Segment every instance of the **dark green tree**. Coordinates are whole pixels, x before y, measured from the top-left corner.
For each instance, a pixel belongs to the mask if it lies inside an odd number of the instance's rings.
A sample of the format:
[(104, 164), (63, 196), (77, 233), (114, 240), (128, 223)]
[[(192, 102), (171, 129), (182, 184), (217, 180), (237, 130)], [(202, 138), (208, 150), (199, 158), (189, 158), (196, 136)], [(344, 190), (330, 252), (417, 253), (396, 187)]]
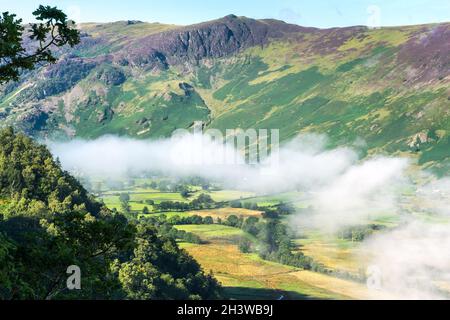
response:
[(245, 238), (241, 238), (238, 245), (239, 249), (242, 253), (250, 253), (251, 251), (251, 245), (252, 247), (251, 241)]
[(130, 200), (130, 195), (127, 193), (121, 193), (119, 196), (119, 200), (122, 202), (129, 202)]
[(180, 195), (184, 198), (188, 198), (190, 194), (189, 190), (186, 188), (185, 188), (181, 190)]
[(16, 15), (8, 12), (3, 12), (0, 17), (0, 84), (8, 82), (12, 80), (17, 81), (22, 70), (32, 70), (36, 64), (45, 63), (56, 63), (56, 58), (52, 51), (53, 48), (68, 45), (73, 46), (79, 43), (80, 37), (78, 30), (73, 28), (74, 22), (68, 20), (66, 14), (55, 7), (45, 6), (41, 6), (32, 13), (39, 22), (31, 24), (28, 33), (28, 37), (32, 44), (37, 43), (37, 48), (32, 51), (27, 49), (24, 43), (24, 34), (25, 28), (22, 24), (22, 19), (16, 19)]
[[(178, 247), (174, 239), (167, 238), (162, 227), (167, 217), (158, 217), (152, 226), (140, 226), (140, 222), (135, 220), (129, 221), (121, 213), (111, 211), (92, 197), (77, 180), (61, 169), (59, 162), (55, 160), (45, 146), (39, 145), (23, 134), (15, 134), (11, 127), (0, 131), (0, 300), (7, 299), (107, 299), (130, 298), (142, 299), (151, 298), (183, 299), (216, 298), (219, 288), (217, 282), (211, 276), (204, 273), (192, 257)], [(66, 286), (66, 268), (71, 265), (79, 266), (82, 271), (82, 290), (68, 290)], [(184, 237), (193, 242), (200, 242), (199, 237), (185, 233)]]
[(239, 222), (239, 218), (235, 215), (230, 215), (227, 217), (226, 224), (227, 225), (233, 227), (240, 227)]
[(179, 249), (174, 239), (158, 235), (155, 227), (147, 223), (141, 223), (137, 229), (137, 245), (133, 253), (132, 259), (123, 263), (117, 263), (115, 268), (127, 298), (135, 299), (212, 299), (220, 297), (220, 287), (216, 280), (210, 275), (204, 274), (196, 261), (183, 250)]
[(205, 218), (204, 216), (203, 223), (206, 224), (214, 224), (214, 221), (212, 217), (210, 216), (206, 216)]

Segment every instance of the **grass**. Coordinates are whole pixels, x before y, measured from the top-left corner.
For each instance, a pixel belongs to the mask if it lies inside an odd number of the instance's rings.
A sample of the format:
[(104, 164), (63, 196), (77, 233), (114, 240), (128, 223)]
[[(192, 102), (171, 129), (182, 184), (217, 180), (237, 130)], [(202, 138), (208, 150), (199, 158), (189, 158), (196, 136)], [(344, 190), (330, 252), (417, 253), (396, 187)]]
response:
[(216, 241), (222, 240), (223, 241), (230, 241), (230, 240), (245, 236), (244, 232), (239, 229), (227, 226), (221, 225), (214, 224), (210, 225), (184, 225), (176, 226), (177, 229), (182, 230), (193, 233), (199, 236), (202, 240), (209, 241), (216, 239)]
[(235, 241), (240, 237), (245, 236), (241, 230), (230, 227), (218, 225), (188, 225), (186, 226), (177, 226), (178, 229), (187, 231), (196, 234), (206, 241), (206, 244), (195, 244), (179, 243), (185, 249), (200, 263), (204, 270), (210, 270), (224, 287), (226, 296), (233, 299), (277, 299), (282, 296), (286, 299), (368, 299), (374, 298), (389, 297), (382, 293), (369, 291), (364, 284), (358, 283), (308, 271), (304, 271), (277, 263), (263, 260), (256, 253), (246, 254), (239, 251)]
[[(197, 215), (202, 217), (206, 217), (208, 216), (214, 219), (221, 218), (222, 220), (226, 219), (229, 215), (235, 215), (239, 217), (247, 217), (251, 216), (260, 217), (262, 212), (257, 211), (239, 208), (220, 208), (218, 209), (210, 209), (200, 210), (181, 212), (177, 211), (169, 212), (162, 212), (152, 213), (145, 215), (141, 214), (142, 217), (157, 216), (164, 215), (168, 217), (168, 218), (172, 216), (187, 217), (194, 215)], [(153, 206), (146, 206), (150, 209)], [(136, 204), (132, 204), (132, 207)]]
[[(310, 298), (314, 297), (333, 298), (358, 298), (362, 291), (359, 285), (351, 283), (339, 292), (336, 288), (329, 288), (324, 285), (324, 279), (330, 279), (330, 286), (334, 286), (334, 278), (313, 277), (308, 273), (296, 274), (297, 269), (262, 260), (255, 254), (244, 254), (238, 251), (237, 244), (241, 238), (251, 236), (236, 228), (216, 224), (212, 225), (181, 225), (176, 228), (198, 235), (207, 244), (197, 245), (181, 243), (202, 265), (205, 270), (213, 270), (216, 275), (225, 286), (227, 294), (231, 297), (266, 298), (274, 299), (281, 295), (291, 298)], [(295, 241), (301, 251), (315, 260), (325, 265), (329, 270), (345, 271), (358, 276), (365, 268), (360, 259), (363, 255), (360, 251), (358, 243), (323, 235), (319, 232), (311, 229), (306, 229), (302, 231), (304, 237)], [(236, 190), (222, 190), (207, 192), (217, 201), (227, 201), (239, 199), (244, 203), (256, 203), (260, 206), (277, 204), (281, 202), (288, 202), (292, 199), (299, 199), (293, 204), (297, 207), (308, 206), (308, 196), (300, 192), (288, 192), (275, 195), (256, 196), (255, 194)], [(140, 186), (149, 181), (143, 180), (125, 192), (130, 193), (132, 210), (140, 212), (145, 205), (136, 201), (152, 200), (159, 202), (164, 200), (177, 201), (189, 201), (182, 198), (179, 193), (160, 192)], [(241, 208), (222, 208), (199, 210), (184, 212), (169, 212), (144, 215), (138, 217), (147, 217), (164, 215), (168, 217), (176, 216), (185, 217), (193, 215), (208, 216), (224, 219), (231, 214), (244, 217), (255, 216), (260, 217), (262, 212)], [(118, 191), (106, 192), (103, 198), (106, 204), (110, 207), (120, 208), (120, 203), (117, 195)], [(376, 223), (391, 227), (398, 223), (398, 217), (386, 215), (377, 217)], [(196, 190), (191, 199), (204, 191)]]
[(105, 196), (101, 198), (105, 204), (109, 209), (115, 209), (119, 210), (120, 208), (120, 203), (119, 196)]
[(242, 191), (236, 190), (221, 190), (217, 191), (213, 191), (209, 192), (210, 196), (212, 197), (214, 201), (218, 202), (236, 200), (247, 198), (255, 196), (255, 193), (251, 192)]
[(306, 255), (311, 257), (316, 261), (321, 263), (329, 269), (349, 272), (358, 276), (362, 268), (364, 271), (364, 266), (360, 264), (359, 255), (358, 244), (350, 241), (334, 239), (314, 239), (308, 238), (306, 239), (298, 239), (294, 242), (298, 245), (300, 250)]
[[(306, 271), (261, 259), (256, 253), (246, 254), (239, 251), (238, 246), (239, 240), (244, 237), (254, 238), (238, 228), (214, 224), (212, 225), (180, 225), (175, 228), (197, 234), (204, 242), (203, 244), (178, 243), (185, 249), (199, 262), (205, 271), (212, 271), (214, 275), (223, 285), (225, 297), (233, 299), (277, 299), (281, 297), (285, 299), (361, 299), (392, 298), (384, 293), (369, 291), (363, 284), (337, 278), (331, 274), (327, 275)], [(362, 250), (359, 243), (323, 235), (317, 230), (302, 227), (302, 238), (294, 241), (302, 252), (333, 271), (346, 272), (359, 276), (364, 271), (369, 257)], [(159, 202), (164, 200), (177, 201), (189, 201), (205, 191), (196, 188), (190, 199), (183, 199), (179, 193), (160, 192), (143, 186), (150, 181), (145, 179), (124, 190), (105, 192), (103, 198), (108, 207), (120, 207), (118, 193), (127, 192), (131, 198), (130, 204), (133, 211), (141, 211), (144, 204), (137, 201), (153, 200)], [(256, 203), (260, 206), (277, 204), (281, 202), (288, 202), (292, 199), (298, 199), (293, 204), (298, 208), (308, 206), (308, 195), (301, 192), (288, 192), (275, 195), (259, 196), (237, 190), (222, 190), (207, 192), (217, 201), (229, 201), (239, 199), (244, 203)], [(260, 211), (237, 208), (221, 208), (179, 212), (156, 213), (147, 215), (139, 214), (141, 218), (164, 215), (169, 218), (173, 216), (187, 217), (193, 215), (208, 216), (224, 219), (231, 214), (244, 217), (261, 215)], [(386, 214), (378, 216), (371, 222), (390, 227), (397, 225), (400, 217)]]
[(169, 201), (188, 202), (189, 200), (184, 198), (178, 193), (153, 192), (144, 192), (142, 193), (134, 193), (130, 194), (130, 200), (133, 201), (137, 201), (154, 200), (156, 204), (162, 201)]
[[(65, 103), (52, 112), (40, 129), (33, 129), (33, 135), (65, 135), (63, 128), (69, 128), (77, 137), (92, 138), (107, 134), (145, 138), (168, 137), (176, 128), (189, 128), (194, 120), (202, 120), (211, 128), (223, 129), (231, 128), (280, 129), (280, 138), (283, 142), (303, 132), (327, 133), (335, 144), (349, 144), (359, 137), (364, 137), (369, 152), (380, 151), (391, 153), (404, 152), (419, 158), (420, 165), (445, 175), (449, 167), (449, 151), (448, 82), (443, 71), (423, 82), (413, 83), (420, 75), (412, 62), (403, 66), (398, 64), (401, 45), (415, 34), (428, 38), (435, 25), (354, 31), (336, 30), (326, 34), (301, 32), (297, 41), (284, 39), (272, 40), (265, 46), (248, 48), (237, 55), (200, 63), (188, 73), (176, 66), (156, 72), (143, 68), (136, 73), (130, 66), (116, 64), (114, 68), (129, 76), (122, 85), (108, 85), (98, 80), (96, 75), (107, 63), (95, 68), (57, 98)], [(92, 37), (93, 42), (75, 49), (76, 55), (99, 58), (140, 40), (149, 35), (177, 27), (161, 24), (116, 22), (103, 24), (91, 23), (82, 26)], [(35, 78), (36, 86), (20, 85), (0, 98), (0, 109), (4, 115), (4, 124), (16, 124), (31, 108), (27, 97), (35, 92), (46, 81)], [(437, 134), (440, 138), (423, 145), (417, 154), (408, 148), (408, 138), (424, 130), (430, 130), (430, 136)], [(183, 82), (193, 85), (193, 92), (187, 93), (178, 85)], [(217, 200), (228, 200), (236, 197), (218, 194)], [(79, 97), (75, 94), (76, 89), (83, 92)]]
[(160, 213), (141, 214), (140, 214), (137, 216), (141, 218), (156, 217), (163, 215), (167, 217), (168, 218), (175, 216), (178, 216), (182, 218), (190, 216), (192, 214), (185, 212), (162, 212)]
[(163, 201), (168, 201), (189, 202), (191, 199), (184, 198), (178, 193), (161, 192), (150, 189), (136, 188), (138, 189), (127, 190), (113, 191), (109, 191), (102, 194), (101, 198), (107, 207), (111, 209), (115, 209), (120, 210), (121, 205), (119, 197), (117, 194), (122, 192), (130, 194), (130, 200), (129, 204), (132, 211), (142, 211), (143, 207), (148, 207), (151, 211), (153, 206), (145, 203), (146, 200), (153, 200), (157, 204)]
[[(101, 198), (108, 208), (120, 210), (120, 206), (119, 193), (126, 193), (130, 195), (130, 205), (132, 211), (141, 211), (145, 206), (152, 210), (152, 206), (145, 203), (146, 200), (152, 200), (157, 204), (163, 201), (189, 202), (198, 196), (203, 193), (210, 195), (215, 202), (223, 202), (242, 199), (255, 196), (255, 193), (251, 192), (236, 190), (205, 191), (197, 187), (191, 186), (192, 192), (188, 198), (183, 198), (179, 192), (163, 192), (142, 186), (152, 181), (148, 179), (140, 179), (135, 185), (127, 187), (121, 190), (106, 190), (101, 193)], [(239, 216), (259, 216), (261, 212), (238, 208), (220, 208), (222, 209), (209, 210), (193, 211), (186, 214), (196, 214), (202, 216), (211, 216), (215, 218), (225, 218), (232, 214)]]
[[(361, 242), (338, 238), (335, 234), (326, 234), (315, 228), (311, 228), (303, 226), (301, 228), (301, 237), (293, 241), (297, 246), (298, 250), (300, 250), (306, 255), (311, 257), (316, 261), (322, 264), (328, 269), (335, 271), (343, 271), (359, 276), (364, 273), (369, 264), (370, 254), (363, 249)], [(388, 228), (393, 228), (399, 225), (402, 220), (399, 215), (388, 214), (384, 214), (367, 221), (367, 223), (374, 224)], [(306, 215), (303, 219), (307, 219)]]
[(248, 254), (243, 254), (237, 249), (236, 245), (230, 244), (223, 244), (215, 242), (201, 245), (185, 244), (181, 244), (201, 265), (204, 270), (211, 270), (216, 278), (221, 282), (224, 287), (226, 296), (233, 299), (277, 299), (282, 296), (288, 299), (309, 299), (316, 298), (331, 299), (346, 298), (340, 295), (328, 291), (328, 290), (312, 286), (298, 279), (290, 273), (297, 271), (293, 268), (265, 261)]
[(235, 215), (239, 217), (251, 217), (249, 216), (257, 217), (261, 217), (261, 211), (252, 210), (241, 208), (221, 208), (217, 209), (211, 209), (192, 211), (191, 211), (186, 214), (194, 215), (198, 215), (202, 217), (210, 216), (215, 219), (219, 218), (224, 219), (231, 215)]
[[(200, 263), (204, 270), (211, 270), (224, 287), (228, 297), (236, 299), (276, 299), (283, 295), (286, 299), (374, 299), (390, 297), (384, 293), (370, 291), (362, 284), (336, 278), (329, 275), (320, 274), (308, 271), (304, 271), (277, 263), (263, 260), (256, 253), (246, 254), (239, 251), (235, 240), (244, 235), (240, 229), (218, 225), (188, 225), (186, 226), (177, 226), (178, 229), (194, 233), (201, 237), (207, 243), (202, 245), (181, 243), (180, 245), (184, 248)], [(343, 243), (336, 247), (348, 248), (348, 244)]]
[(299, 271), (291, 274), (300, 281), (302, 281), (317, 288), (320, 288), (328, 290), (336, 294), (345, 296), (351, 299), (361, 299), (365, 300), (370, 299), (392, 299), (399, 298), (382, 291), (374, 290), (370, 290), (363, 284), (336, 278), (331, 276), (308, 271)]
[(293, 204), (299, 207), (305, 207), (304, 202), (304, 194), (300, 192), (291, 191), (293, 192), (287, 192), (271, 195), (256, 196), (252, 197), (246, 198), (241, 202), (246, 203), (255, 203), (261, 207), (273, 206), (281, 203), (282, 202), (292, 202), (292, 199), (300, 199)]
[[(213, 240), (203, 245), (180, 243), (181, 247), (185, 248), (201, 265), (204, 270), (210, 270), (225, 288), (225, 292), (228, 297), (234, 299), (276, 299), (282, 296), (286, 299), (385, 299), (396, 298), (383, 292), (371, 291), (363, 284), (336, 278), (331, 276), (308, 271), (304, 271), (291, 267), (260, 259), (256, 254), (244, 254), (240, 252), (235, 244), (224, 243), (220, 240)], [(195, 226), (184, 230), (196, 233), (200, 235), (206, 235), (204, 230), (198, 231)], [(227, 231), (221, 235), (229, 236)]]
[[(110, 209), (115, 209), (120, 211), (121, 209), (121, 203), (119, 199), (119, 196), (107, 195), (109, 196), (103, 196), (102, 199), (106, 206)], [(129, 203), (130, 207), (132, 211), (142, 211), (144, 207), (146, 207), (150, 210), (152, 210), (153, 206), (144, 203), (138, 202), (135, 200), (131, 200)], [(129, 197), (132, 198), (132, 196)]]

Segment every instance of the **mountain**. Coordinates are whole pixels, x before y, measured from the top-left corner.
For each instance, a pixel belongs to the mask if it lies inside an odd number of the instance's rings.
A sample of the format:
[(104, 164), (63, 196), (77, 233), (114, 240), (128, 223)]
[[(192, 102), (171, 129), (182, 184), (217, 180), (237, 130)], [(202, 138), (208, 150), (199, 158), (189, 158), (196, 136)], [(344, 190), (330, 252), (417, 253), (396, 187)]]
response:
[(363, 140), (368, 152), (405, 153), (417, 158), (420, 165), (446, 171), (450, 160), (450, 23), (370, 29), (362, 26), (325, 29), (307, 28), (274, 20), (257, 20), (230, 15), (220, 19), (190, 26), (179, 26), (129, 21), (101, 24), (92, 23), (80, 25), (82, 41), (76, 48), (58, 50), (59, 62), (25, 74), (20, 82), (7, 84), (1, 88), (0, 121), (2, 126), (12, 125), (33, 136), (65, 139), (73, 137), (94, 138), (107, 133), (142, 138), (168, 136), (175, 128), (188, 128), (197, 120), (203, 120), (211, 128), (279, 128), (281, 139), (286, 140), (301, 132), (328, 133), (333, 144), (350, 144)]

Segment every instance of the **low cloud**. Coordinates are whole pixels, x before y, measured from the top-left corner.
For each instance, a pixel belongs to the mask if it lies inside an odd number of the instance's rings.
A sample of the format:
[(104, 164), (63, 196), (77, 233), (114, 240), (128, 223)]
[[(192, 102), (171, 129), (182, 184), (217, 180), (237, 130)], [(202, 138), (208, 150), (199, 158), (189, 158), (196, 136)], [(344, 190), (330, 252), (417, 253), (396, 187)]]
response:
[[(370, 157), (362, 160), (358, 159), (358, 146), (364, 145), (361, 141), (351, 149), (347, 147), (328, 149), (326, 136), (320, 135), (302, 135), (281, 146), (278, 153), (270, 156), (257, 165), (238, 164), (243, 162), (243, 156), (241, 152), (211, 140), (204, 136), (187, 135), (180, 138), (154, 141), (137, 140), (110, 136), (88, 141), (76, 140), (65, 143), (48, 143), (52, 151), (60, 160), (64, 168), (70, 171), (109, 179), (137, 175), (148, 172), (157, 172), (165, 176), (180, 177), (197, 176), (221, 182), (224, 187), (255, 191), (260, 194), (277, 193), (296, 190), (303, 191), (308, 198), (309, 209), (291, 217), (290, 225), (294, 227), (308, 226), (316, 228), (322, 232), (333, 234), (342, 227), (365, 224), (381, 215), (398, 215), (400, 222), (364, 240), (360, 247), (365, 256), (360, 265), (369, 265), (380, 271), (380, 281), (383, 287), (382, 292), (406, 299), (448, 297), (440, 290), (443, 284), (450, 282), (450, 231), (446, 218), (450, 217), (450, 178), (437, 179), (430, 174), (418, 173), (420, 180), (430, 181), (417, 187), (408, 176), (409, 161), (399, 157)], [(408, 202), (408, 211), (403, 207), (404, 201)]]
[(87, 141), (81, 140), (75, 140), (63, 143), (53, 142), (49, 144), (51, 150), (60, 160), (64, 168), (70, 171), (88, 175), (109, 178), (118, 178), (130, 175), (137, 175), (147, 172), (159, 172), (164, 175), (179, 177), (184, 177), (193, 175), (222, 182), (226, 186), (255, 191), (260, 193), (279, 192), (302, 188), (310, 188), (326, 184), (354, 164), (357, 160), (357, 153), (347, 148), (339, 148), (332, 150), (325, 150), (326, 140), (323, 136), (309, 135), (297, 138), (281, 147), (278, 153), (269, 156), (258, 165), (247, 165), (243, 159), (243, 155), (235, 149), (214, 141), (205, 136), (186, 135), (175, 139), (168, 139), (156, 141), (145, 141), (109, 136)]
[(371, 257), (369, 261), (372, 267), (378, 269), (380, 279), (381, 286), (383, 290), (403, 299), (448, 299), (448, 293), (444, 292), (450, 282), (450, 229), (448, 224), (439, 224), (421, 221), (412, 221), (389, 232), (375, 235), (363, 243), (363, 251), (370, 253)]
[(421, 187), (419, 187), (416, 193), (416, 196), (418, 200), (427, 211), (433, 213), (446, 217), (450, 217), (450, 178), (449, 177), (436, 180), (432, 180), (428, 183)]
[(333, 232), (344, 226), (355, 225), (368, 222), (378, 215), (387, 213), (392, 214), (398, 212), (398, 206), (400, 194), (399, 191), (402, 185), (406, 183), (405, 173), (408, 163), (407, 159), (379, 157), (380, 158), (371, 159), (359, 164), (354, 165), (337, 177), (327, 185), (320, 189), (314, 194), (312, 203), (314, 210), (314, 215), (309, 223), (326, 231)]

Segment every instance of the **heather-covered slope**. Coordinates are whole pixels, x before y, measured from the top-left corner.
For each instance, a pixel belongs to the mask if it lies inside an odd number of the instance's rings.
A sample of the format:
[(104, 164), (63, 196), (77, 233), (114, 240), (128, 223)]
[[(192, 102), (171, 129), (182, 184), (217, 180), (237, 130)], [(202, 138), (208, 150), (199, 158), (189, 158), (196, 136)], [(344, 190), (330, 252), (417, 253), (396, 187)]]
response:
[(145, 138), (167, 136), (175, 129), (190, 127), (195, 120), (202, 120), (215, 128), (279, 128), (282, 140), (288, 139), (298, 133), (307, 131), (328, 133), (335, 143), (351, 143), (364, 139), (369, 152), (385, 151), (390, 153), (405, 152), (417, 157), (422, 165), (448, 170), (450, 142), (450, 23), (369, 30), (364, 27), (324, 29), (305, 28), (273, 20), (255, 20), (242, 17), (228, 16), (221, 19), (196, 25), (182, 27), (132, 21), (103, 24), (87, 24), (82, 26), (82, 43), (74, 49), (60, 52), (61, 58), (57, 64), (37, 70), (25, 76), (21, 82), (3, 87), (0, 102), (1, 125), (13, 124), (30, 134), (38, 136), (92, 138), (109, 133)]

